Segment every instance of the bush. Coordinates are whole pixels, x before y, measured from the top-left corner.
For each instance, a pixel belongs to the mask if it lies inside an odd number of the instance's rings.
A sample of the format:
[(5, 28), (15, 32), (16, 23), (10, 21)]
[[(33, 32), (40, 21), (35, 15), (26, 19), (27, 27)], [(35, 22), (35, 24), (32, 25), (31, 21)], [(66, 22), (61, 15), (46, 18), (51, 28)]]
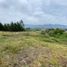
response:
[(62, 29), (57, 28), (57, 29), (54, 30), (54, 34), (63, 34), (65, 31)]
[(31, 28), (26, 28), (26, 31), (31, 31)]
[(42, 34), (46, 35), (47, 34), (51, 36), (60, 35), (64, 33), (65, 31), (62, 29), (56, 28), (58, 29), (46, 29), (45, 31), (41, 31), (41, 35)]

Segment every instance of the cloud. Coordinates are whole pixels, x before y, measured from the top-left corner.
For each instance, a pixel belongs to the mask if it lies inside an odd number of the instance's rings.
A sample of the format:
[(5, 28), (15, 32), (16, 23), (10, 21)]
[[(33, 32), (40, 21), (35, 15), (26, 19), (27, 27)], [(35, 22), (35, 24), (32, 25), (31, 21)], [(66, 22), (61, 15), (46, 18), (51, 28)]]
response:
[(60, 5), (67, 6), (67, 0), (53, 0), (51, 1)]
[(67, 22), (67, 0), (0, 0), (0, 21), (5, 22), (15, 21), (18, 20), (23, 19), (24, 23), (27, 24), (25, 23), (30, 24), (36, 24), (34, 23), (39, 24), (45, 24), (50, 23), (59, 24), (57, 23), (62, 24), (67, 24), (66, 20)]

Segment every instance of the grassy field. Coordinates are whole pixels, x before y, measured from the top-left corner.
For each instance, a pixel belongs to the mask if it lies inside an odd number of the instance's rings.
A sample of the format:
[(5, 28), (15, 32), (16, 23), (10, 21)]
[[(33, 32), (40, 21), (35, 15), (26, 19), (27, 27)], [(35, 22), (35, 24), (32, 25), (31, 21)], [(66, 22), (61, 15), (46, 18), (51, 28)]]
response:
[(41, 36), (41, 32), (0, 32), (0, 67), (67, 67), (67, 35), (62, 35), (58, 38), (59, 37), (54, 38), (56, 37), (50, 37), (42, 35)]

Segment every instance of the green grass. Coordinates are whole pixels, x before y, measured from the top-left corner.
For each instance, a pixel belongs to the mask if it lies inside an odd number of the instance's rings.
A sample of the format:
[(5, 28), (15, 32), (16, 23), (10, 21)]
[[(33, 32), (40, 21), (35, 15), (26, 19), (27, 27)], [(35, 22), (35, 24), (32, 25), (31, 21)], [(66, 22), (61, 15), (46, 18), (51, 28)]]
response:
[(0, 32), (0, 67), (67, 67), (67, 34), (62, 35), (58, 37), (52, 37), (40, 35), (42, 34), (39, 32)]

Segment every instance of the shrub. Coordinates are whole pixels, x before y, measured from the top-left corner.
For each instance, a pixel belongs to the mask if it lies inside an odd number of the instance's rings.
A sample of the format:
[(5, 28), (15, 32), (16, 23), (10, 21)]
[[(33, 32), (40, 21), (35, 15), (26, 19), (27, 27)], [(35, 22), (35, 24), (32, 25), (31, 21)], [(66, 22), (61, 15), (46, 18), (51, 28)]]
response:
[(54, 34), (63, 34), (65, 31), (62, 29), (57, 28), (57, 29), (54, 30)]
[(46, 35), (47, 34), (51, 36), (54, 36), (63, 34), (65, 31), (62, 29), (56, 28), (58, 29), (46, 29), (45, 31), (41, 31), (41, 34)]

